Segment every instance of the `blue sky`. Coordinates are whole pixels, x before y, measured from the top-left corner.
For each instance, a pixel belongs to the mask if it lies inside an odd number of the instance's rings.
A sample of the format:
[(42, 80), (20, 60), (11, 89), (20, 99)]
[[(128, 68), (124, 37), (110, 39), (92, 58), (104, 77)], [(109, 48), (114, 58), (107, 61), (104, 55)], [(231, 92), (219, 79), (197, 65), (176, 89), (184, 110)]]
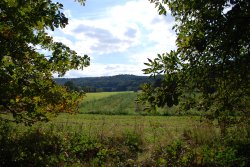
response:
[(91, 59), (91, 65), (83, 70), (72, 70), (66, 73), (65, 77), (69, 78), (99, 76), (109, 76), (121, 74), (126, 74), (143, 75), (142, 69), (146, 67), (142, 63), (147, 62), (147, 58), (154, 58), (159, 53), (167, 52), (175, 48), (175, 34), (171, 27), (174, 25), (174, 20), (170, 15), (166, 16), (159, 16), (156, 9), (148, 0), (87, 0), (85, 6), (82, 6), (73, 0), (59, 0), (64, 6), (64, 12), (69, 19), (69, 23), (65, 28), (50, 32), (55, 41), (59, 41), (65, 44), (75, 51), (80, 55), (88, 54)]

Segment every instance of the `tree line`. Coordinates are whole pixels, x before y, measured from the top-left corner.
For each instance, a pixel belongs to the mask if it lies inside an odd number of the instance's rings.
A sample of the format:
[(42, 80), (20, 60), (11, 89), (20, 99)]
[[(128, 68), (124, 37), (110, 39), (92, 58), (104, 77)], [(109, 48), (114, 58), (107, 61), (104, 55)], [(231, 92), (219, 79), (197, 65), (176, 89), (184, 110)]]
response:
[(74, 78), (56, 78), (55, 81), (57, 84), (66, 86), (69, 90), (74, 91), (95, 92), (105, 92), (124, 91), (137, 91), (141, 89), (141, 85), (147, 83), (151, 83), (153, 82), (153, 78), (149, 78), (146, 76), (125, 75), (115, 75), (117, 76), (112, 76), (94, 77)]

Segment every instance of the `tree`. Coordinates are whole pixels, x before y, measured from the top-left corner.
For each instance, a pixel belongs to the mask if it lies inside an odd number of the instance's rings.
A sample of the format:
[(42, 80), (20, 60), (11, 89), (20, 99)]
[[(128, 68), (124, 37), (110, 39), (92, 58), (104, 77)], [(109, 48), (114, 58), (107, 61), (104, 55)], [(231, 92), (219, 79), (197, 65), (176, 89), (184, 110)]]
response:
[(160, 14), (167, 14), (166, 5), (175, 19), (176, 24), (173, 28), (177, 35), (176, 43), (177, 49), (168, 53), (160, 55), (155, 60), (149, 60), (149, 63), (144, 63), (149, 67), (143, 72), (154, 75), (159, 74), (164, 74), (164, 79), (159, 87), (154, 88), (147, 84), (140, 99), (143, 101), (149, 101), (152, 109), (156, 106), (161, 106), (167, 103), (170, 107), (174, 104), (178, 104), (181, 98), (189, 92), (200, 92), (198, 108), (209, 113), (209, 117), (218, 119), (222, 128), (229, 124), (235, 122), (230, 115), (239, 114), (244, 117), (249, 117), (249, 110), (250, 104), (249, 93), (250, 85), (249, 86), (250, 67), (250, 1), (244, 0), (220, 0), (216, 1), (212, 0), (184, 0), (180, 1), (176, 0), (150, 0), (150, 2), (155, 4)]
[[(74, 112), (77, 108), (77, 103), (82, 95), (78, 94), (71, 94), (63, 87), (54, 83), (52, 74), (57, 73), (62, 77), (69, 69), (81, 69), (89, 65), (89, 57), (86, 55), (80, 56), (74, 51), (60, 42), (54, 42), (52, 37), (47, 32), (47, 30), (53, 30), (56, 28), (63, 28), (68, 24), (68, 20), (62, 12), (63, 5), (57, 2), (55, 3), (50, 0), (41, 0), (37, 1), (23, 0), (2, 0), (0, 3), (0, 51), (1, 49), (0, 58), (0, 112), (11, 112), (16, 122), (23, 122), (27, 124), (31, 124), (37, 121), (46, 120), (50, 114), (61, 112)], [(51, 53), (45, 55), (38, 51), (38, 47)], [(82, 0), (78, 2), (85, 2)]]
[(64, 85), (67, 89), (69, 91), (77, 91), (77, 92), (81, 91), (81, 87), (76, 85), (75, 83), (74, 85), (74, 82), (70, 80), (68, 82), (67, 80), (64, 84)]

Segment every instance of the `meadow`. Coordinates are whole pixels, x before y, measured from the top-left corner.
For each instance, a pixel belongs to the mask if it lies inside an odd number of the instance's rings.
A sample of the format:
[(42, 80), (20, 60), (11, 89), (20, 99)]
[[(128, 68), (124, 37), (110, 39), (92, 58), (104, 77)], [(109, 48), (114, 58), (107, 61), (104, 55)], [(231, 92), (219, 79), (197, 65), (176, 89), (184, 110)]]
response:
[(91, 114), (112, 115), (145, 115), (164, 116), (168, 116), (193, 115), (197, 116), (198, 115), (200, 116), (201, 114), (195, 110), (184, 111), (178, 106), (174, 106), (170, 108), (168, 107), (162, 108), (158, 108), (157, 111), (153, 112), (144, 112), (144, 106), (141, 104), (135, 102), (137, 98), (139, 92), (136, 92), (129, 91), (125, 92), (105, 92), (91, 93), (87, 93), (85, 98), (84, 100), (80, 105), (80, 113), (85, 114)]
[(97, 100), (108, 97), (114, 95), (127, 93), (129, 92), (98, 92), (94, 93), (86, 93), (86, 95), (83, 102), (87, 102)]
[(0, 128), (0, 140), (1, 144), (0, 155), (0, 166), (246, 166), (250, 163), (248, 158), (250, 147), (248, 132), (238, 126), (231, 129), (228, 137), (221, 136), (220, 131), (215, 122), (210, 122), (198, 115), (180, 113), (178, 107), (171, 109), (167, 108), (163, 109), (159, 109), (156, 113), (144, 113), (141, 107), (138, 111), (138, 107), (134, 101), (137, 95), (135, 92), (107, 92), (103, 93), (88, 93), (80, 106), (80, 113), (74, 114), (60, 114), (46, 123), (37, 123), (30, 128), (20, 124), (18, 125), (1, 121)]
[(60, 131), (85, 133), (92, 137), (104, 136), (113, 137), (117, 135), (121, 135), (123, 132), (130, 131), (138, 132), (143, 135), (144, 139), (149, 146), (158, 142), (163, 141), (170, 142), (180, 137), (183, 132), (189, 130), (206, 128), (205, 123), (200, 121), (200, 117), (178, 116), (165, 117), (161, 116), (145, 116), (137, 115), (139, 116), (121, 115), (103, 115), (81, 114), (73, 115), (65, 114), (61, 114), (46, 125), (45, 128), (52, 126)]
[(134, 115), (136, 106), (135, 102), (137, 95), (137, 93), (131, 92), (104, 92), (100, 93), (87, 93), (86, 96), (85, 100), (81, 103), (80, 108), (80, 113), (88, 114), (92, 114), (113, 115)]

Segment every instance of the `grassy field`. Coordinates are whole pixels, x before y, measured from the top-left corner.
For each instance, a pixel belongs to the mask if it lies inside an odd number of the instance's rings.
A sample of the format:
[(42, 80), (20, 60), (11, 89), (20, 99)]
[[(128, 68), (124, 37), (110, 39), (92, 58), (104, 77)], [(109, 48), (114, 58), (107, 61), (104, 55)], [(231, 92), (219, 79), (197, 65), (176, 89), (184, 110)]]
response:
[(88, 101), (97, 100), (108, 97), (113, 95), (126, 93), (128, 92), (97, 92), (95, 93), (86, 93), (86, 98), (85, 96), (84, 101)]
[(170, 108), (168, 107), (162, 108), (158, 108), (156, 112), (153, 113), (145, 112), (143, 110), (145, 106), (142, 105), (135, 102), (137, 98), (138, 94), (138, 92), (99, 92), (97, 93), (87, 93), (85, 98), (81, 104), (80, 105), (80, 113), (87, 114), (92, 114), (113, 115), (151, 115), (166, 116), (195, 115), (201, 115), (201, 113), (196, 111), (196, 110), (183, 111), (179, 106), (174, 106)]
[(126, 131), (138, 131), (143, 135), (147, 142), (151, 143), (155, 143), (157, 139), (157, 141), (171, 141), (175, 139), (179, 138), (183, 131), (192, 129), (205, 128), (204, 123), (200, 123), (200, 117), (180, 116), (173, 116), (169, 117), (159, 116), (146, 116), (116, 115), (103, 115), (81, 114), (73, 115), (65, 114), (61, 114), (50, 123), (47, 125), (54, 125), (54, 128), (61, 128), (67, 131), (87, 133), (94, 136), (103, 135), (109, 136), (118, 135)]
[[(121, 134), (127, 131), (138, 131), (145, 139), (150, 144), (154, 144), (160, 141), (171, 141), (180, 137), (184, 131), (193, 129), (199, 127), (204, 127), (200, 121), (200, 116), (158, 116), (163, 114), (166, 112), (175, 112), (174, 109), (165, 109), (165, 111), (161, 109), (157, 116), (152, 114), (143, 112), (141, 107), (137, 112), (138, 107), (135, 102), (138, 93), (134, 92), (99, 92), (97, 93), (87, 93), (85, 98), (80, 106), (80, 114), (61, 114), (47, 123), (39, 123), (34, 126), (43, 129), (52, 128), (57, 131), (67, 133), (69, 132), (76, 133), (76, 132), (89, 134), (90, 136), (95, 137), (105, 134), (107, 136), (112, 136)], [(21, 134), (24, 127), (20, 126), (19, 130)]]
[[(45, 166), (50, 162), (54, 166), (60, 164), (64, 166), (146, 166), (149, 164), (152, 166), (164, 166), (169, 163), (163, 158), (173, 158), (174, 154), (180, 155), (173, 163), (171, 166), (188, 166), (189, 163), (198, 164), (202, 162), (197, 162), (191, 159), (187, 160), (189, 156), (193, 155), (193, 150), (199, 150), (203, 144), (210, 144), (219, 141), (219, 131), (215, 126), (200, 121), (200, 117), (182, 116), (153, 116), (131, 115), (109, 115), (77, 114), (72, 115), (68, 114), (61, 114), (47, 123), (37, 123), (31, 127), (26, 127), (22, 125), (13, 125), (9, 131), (5, 125), (0, 127), (0, 132), (5, 135), (1, 139), (5, 142), (8, 137), (8, 143), (2, 145), (2, 152), (0, 149), (0, 154), (3, 156), (10, 154), (11, 160), (14, 164), (10, 163), (8, 166), (19, 164), (41, 166)], [(194, 143), (194, 148), (189, 149), (190, 146), (182, 142), (182, 140)], [(13, 159), (12, 151), (18, 152)], [(165, 148), (170, 150), (163, 151)], [(4, 159), (3, 163), (7, 163)]]
[[(215, 122), (209, 122), (199, 116), (177, 114), (176, 115), (170, 112), (177, 112), (176, 107), (170, 111), (168, 107), (161, 111), (160, 116), (147, 115), (136, 111), (136, 106), (134, 101), (138, 93), (130, 92), (108, 92), (106, 93), (92, 93), (88, 94), (80, 107), (80, 113), (76, 114), (68, 114), (62, 113), (47, 123), (36, 123), (31, 127), (27, 127), (21, 124), (7, 124), (2, 121), (0, 123), (0, 166), (33, 166), (175, 166), (179, 167), (186, 166), (250, 166), (249, 152), (250, 148), (249, 135), (247, 129), (236, 127), (231, 129), (226, 138), (220, 134), (220, 131)], [(9, 117), (5, 113), (3, 117)]]
[(87, 93), (86, 95), (86, 99), (81, 103), (80, 108), (80, 113), (91, 114), (115, 115), (133, 115), (135, 114), (136, 106), (135, 101), (137, 97), (137, 93), (133, 92), (104, 92), (100, 93)]

